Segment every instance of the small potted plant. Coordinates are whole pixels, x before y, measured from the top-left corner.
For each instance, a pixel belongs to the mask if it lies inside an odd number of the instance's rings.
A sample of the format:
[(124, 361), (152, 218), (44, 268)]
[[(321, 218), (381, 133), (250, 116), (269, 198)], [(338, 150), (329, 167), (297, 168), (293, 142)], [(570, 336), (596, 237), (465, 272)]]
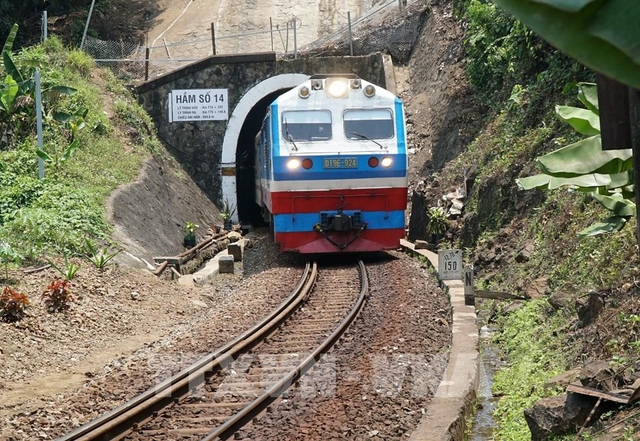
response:
[(439, 207), (430, 207), (427, 212), (427, 230), (430, 235), (431, 241), (433, 243), (437, 243), (442, 237), (447, 230), (449, 226), (446, 214), (443, 208)]
[(228, 231), (231, 230), (231, 219), (237, 209), (230, 204), (230, 202), (226, 199), (221, 212), (220, 213), (220, 217), (224, 223), (224, 229)]
[(188, 222), (183, 226), (184, 235), (183, 242), (184, 246), (189, 248), (196, 245), (196, 237), (195, 230), (200, 226), (192, 222)]

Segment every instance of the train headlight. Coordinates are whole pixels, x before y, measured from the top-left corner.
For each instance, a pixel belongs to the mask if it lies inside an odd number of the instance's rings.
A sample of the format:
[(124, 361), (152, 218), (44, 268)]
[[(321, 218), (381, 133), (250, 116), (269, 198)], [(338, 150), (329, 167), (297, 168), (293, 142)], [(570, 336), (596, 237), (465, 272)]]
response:
[(369, 98), (375, 96), (376, 90), (374, 86), (369, 84), (370, 85), (365, 86), (365, 87), (363, 90), (364, 95)]
[(386, 168), (390, 167), (393, 163), (393, 159), (390, 157), (384, 157), (381, 162), (381, 165)]
[(290, 170), (294, 170), (298, 169), (301, 165), (301, 161), (299, 159), (293, 158), (286, 163), (286, 167)]
[(299, 96), (304, 99), (308, 98), (310, 94), (310, 91), (308, 87), (304, 86), (299, 89)]
[(328, 83), (327, 87), (327, 91), (330, 96), (334, 98), (342, 98), (347, 96), (348, 89), (348, 85), (347, 80), (343, 79), (333, 79), (326, 82)]

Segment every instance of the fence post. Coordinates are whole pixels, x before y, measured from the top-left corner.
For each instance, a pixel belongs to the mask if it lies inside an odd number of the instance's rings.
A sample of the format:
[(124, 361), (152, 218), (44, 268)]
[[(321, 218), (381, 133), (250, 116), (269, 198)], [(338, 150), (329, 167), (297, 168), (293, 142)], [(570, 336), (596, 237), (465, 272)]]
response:
[(351, 18), (349, 10), (347, 13), (348, 23), (348, 34), (350, 51), (350, 55), (353, 56), (353, 42), (352, 33)]
[(294, 17), (292, 20), (293, 29), (294, 49), (294, 59), (297, 59), (297, 19)]
[(95, 2), (95, 0), (92, 0), (88, 17), (86, 22), (84, 31), (82, 39), (80, 46), (80, 50), (82, 50), (84, 45), (85, 40), (89, 25), (93, 10)]
[(47, 40), (48, 36), (48, 19), (47, 10), (43, 11), (42, 26), (43, 38), (43, 42)]
[(213, 50), (213, 55), (216, 55), (216, 49), (215, 30), (215, 26), (213, 22), (211, 24), (212, 46)]
[[(41, 76), (39, 68), (37, 68), (35, 73), (36, 93), (36, 110), (37, 132), (37, 138), (38, 150), (43, 151), (43, 140), (42, 117), (42, 111), (41, 88)], [(42, 157), (38, 157), (38, 173), (39, 179), (44, 179), (44, 161)]]
[(270, 16), (270, 28), (271, 44), (272, 52), (274, 52), (274, 44), (273, 27), (272, 19)]
[(149, 67), (150, 59), (149, 61), (150, 55), (150, 49), (148, 46), (145, 51), (145, 81), (148, 81), (149, 73)]

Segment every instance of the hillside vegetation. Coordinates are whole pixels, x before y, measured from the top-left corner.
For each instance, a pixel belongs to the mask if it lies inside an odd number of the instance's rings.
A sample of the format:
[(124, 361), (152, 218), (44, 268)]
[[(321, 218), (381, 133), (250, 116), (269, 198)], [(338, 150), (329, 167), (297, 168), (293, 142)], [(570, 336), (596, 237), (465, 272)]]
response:
[[(478, 98), (491, 109), (480, 134), (457, 159), (450, 162), (430, 180), (449, 190), (459, 188), (465, 172), (472, 184), (465, 207), (466, 213), (463, 224), (449, 236), (450, 246), (464, 248), (468, 261), (475, 263), (476, 287), (531, 296), (531, 301), (499, 305), (499, 313), (491, 318), (498, 328), (496, 340), (503, 349), (507, 363), (495, 378), (494, 392), (501, 397), (495, 416), (499, 426), (495, 439), (521, 441), (531, 437), (522, 412), (544, 396), (559, 394), (561, 390), (545, 387), (545, 382), (554, 375), (592, 360), (607, 360), (619, 371), (638, 372), (640, 322), (638, 312), (638, 278), (640, 274), (634, 217), (621, 230), (610, 234), (582, 237), (577, 234), (599, 219), (607, 218), (608, 212), (590, 194), (565, 187), (554, 190), (519, 190), (515, 180), (537, 174), (536, 158), (584, 138), (556, 114), (555, 105), (583, 106), (578, 99), (578, 83), (595, 81), (594, 73), (560, 53), (491, 2), (477, 0), (455, 1), (457, 16), (466, 23), (466, 66), (468, 78)], [(639, 431), (637, 416), (618, 422), (615, 414), (608, 414), (589, 431), (593, 439), (612, 428), (620, 435), (612, 439), (632, 439)], [(607, 305), (595, 320), (587, 322), (576, 312), (591, 293), (597, 293)], [(430, 196), (440, 197), (441, 191)]]
[[(21, 260), (40, 261), (47, 256), (86, 252), (85, 239), (109, 241), (110, 227), (105, 219), (105, 200), (116, 187), (137, 177), (142, 160), (158, 149), (158, 143), (152, 132), (153, 125), (148, 115), (141, 110), (131, 93), (107, 70), (96, 69), (92, 59), (80, 51), (67, 49), (54, 36), (41, 45), (29, 47), (11, 55), (6, 54), (0, 72), (5, 79), (0, 98), (0, 214), (0, 264), (16, 263)], [(37, 68), (42, 75), (43, 125), (43, 152), (38, 157), (37, 126), (35, 107), (36, 93), (35, 76)], [(44, 165), (44, 178), (39, 178), (39, 157)]]

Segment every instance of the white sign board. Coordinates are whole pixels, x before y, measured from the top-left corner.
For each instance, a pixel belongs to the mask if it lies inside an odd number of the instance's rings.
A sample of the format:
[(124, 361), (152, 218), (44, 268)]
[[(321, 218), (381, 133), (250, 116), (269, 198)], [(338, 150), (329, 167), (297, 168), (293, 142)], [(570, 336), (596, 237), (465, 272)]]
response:
[(223, 120), (228, 120), (228, 89), (189, 89), (187, 90), (173, 90), (169, 95), (169, 122), (190, 121)]
[(438, 250), (438, 271), (439, 275), (442, 280), (462, 280), (462, 255), (461, 250)]

